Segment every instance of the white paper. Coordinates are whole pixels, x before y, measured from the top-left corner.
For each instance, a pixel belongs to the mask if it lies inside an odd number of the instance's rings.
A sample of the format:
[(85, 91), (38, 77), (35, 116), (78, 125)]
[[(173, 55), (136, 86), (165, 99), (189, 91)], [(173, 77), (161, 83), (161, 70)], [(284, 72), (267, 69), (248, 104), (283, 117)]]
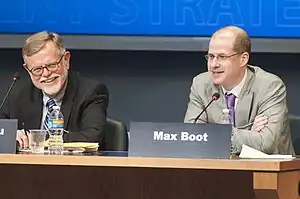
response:
[(260, 151), (250, 147), (246, 145), (242, 145), (242, 149), (240, 154), (239, 156), (240, 158), (257, 159), (292, 159), (296, 158), (291, 155), (287, 155), (275, 154), (269, 155), (264, 153)]

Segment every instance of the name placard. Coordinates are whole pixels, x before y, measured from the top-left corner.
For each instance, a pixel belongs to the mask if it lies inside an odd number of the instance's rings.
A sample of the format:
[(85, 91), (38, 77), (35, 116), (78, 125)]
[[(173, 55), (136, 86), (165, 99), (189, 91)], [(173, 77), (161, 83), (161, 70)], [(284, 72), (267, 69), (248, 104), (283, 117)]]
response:
[(231, 125), (221, 124), (200, 124), (178, 123), (162, 123), (140, 122), (131, 122), (130, 127), (129, 156), (138, 157), (159, 157), (182, 158), (228, 158), (230, 154), (231, 134), (232, 129)]
[(12, 154), (16, 153), (16, 136), (18, 125), (18, 120), (16, 119), (0, 119), (0, 153), (5, 153)]
[(187, 132), (173, 133), (166, 133), (162, 131), (153, 131), (153, 140), (171, 140), (175, 141), (179, 140), (184, 141), (197, 141), (202, 142), (200, 141), (207, 142), (208, 140), (208, 134), (206, 133), (200, 134), (202, 133), (191, 133)]

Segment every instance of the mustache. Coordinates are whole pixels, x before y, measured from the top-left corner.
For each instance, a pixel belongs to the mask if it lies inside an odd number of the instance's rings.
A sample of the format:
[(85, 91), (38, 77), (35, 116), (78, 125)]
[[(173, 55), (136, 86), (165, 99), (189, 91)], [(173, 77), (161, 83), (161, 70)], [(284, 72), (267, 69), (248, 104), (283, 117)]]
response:
[(39, 81), (41, 82), (45, 82), (49, 80), (52, 80), (63, 76), (61, 75), (56, 75), (48, 78), (44, 78)]
[(51, 74), (51, 77), (49, 77), (45, 78), (41, 77), (40, 82), (44, 82), (51, 79), (56, 78), (62, 78), (62, 79), (66, 78), (68, 74), (68, 70), (65, 68), (64, 67), (64, 72), (60, 74)]

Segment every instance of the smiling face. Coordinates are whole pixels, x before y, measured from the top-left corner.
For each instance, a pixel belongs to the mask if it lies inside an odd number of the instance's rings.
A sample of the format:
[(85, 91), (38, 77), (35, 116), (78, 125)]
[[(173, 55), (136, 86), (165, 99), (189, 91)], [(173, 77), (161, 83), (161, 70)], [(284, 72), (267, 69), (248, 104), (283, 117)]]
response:
[(54, 42), (50, 40), (51, 41), (46, 41), (44, 47), (39, 51), (29, 56), (24, 55), (24, 68), (28, 71), (32, 81), (35, 86), (40, 89), (50, 97), (54, 97), (61, 91), (65, 84), (67, 77), (69, 68), (70, 54), (69, 52), (63, 52), (56, 46)]
[(224, 87), (225, 89), (230, 90), (239, 83), (242, 79), (245, 73), (246, 67), (248, 60), (248, 53), (242, 52), (235, 52), (234, 48), (236, 36), (235, 34), (229, 31), (224, 31), (218, 33), (214, 35), (210, 41), (209, 45), (209, 49), (207, 57), (208, 63), (207, 62), (208, 70), (211, 74), (211, 78), (214, 84), (220, 85)]

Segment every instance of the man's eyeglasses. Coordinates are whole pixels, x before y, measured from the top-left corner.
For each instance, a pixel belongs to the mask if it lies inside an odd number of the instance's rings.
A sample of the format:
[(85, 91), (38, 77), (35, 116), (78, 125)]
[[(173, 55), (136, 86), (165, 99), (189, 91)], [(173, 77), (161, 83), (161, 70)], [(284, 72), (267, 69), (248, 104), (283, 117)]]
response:
[(219, 61), (224, 61), (230, 58), (231, 57), (241, 54), (243, 53), (234, 53), (236, 54), (227, 55), (223, 54), (217, 55), (209, 54), (205, 55), (206, 60), (209, 61), (214, 60), (215, 58)]
[(44, 70), (45, 67), (48, 71), (53, 72), (57, 71), (58, 68), (61, 61), (65, 54), (64, 52), (59, 59), (58, 61), (51, 63), (46, 64), (43, 66), (38, 66), (34, 67), (31, 69), (30, 70), (28, 69), (31, 74), (35, 76), (41, 76)]

